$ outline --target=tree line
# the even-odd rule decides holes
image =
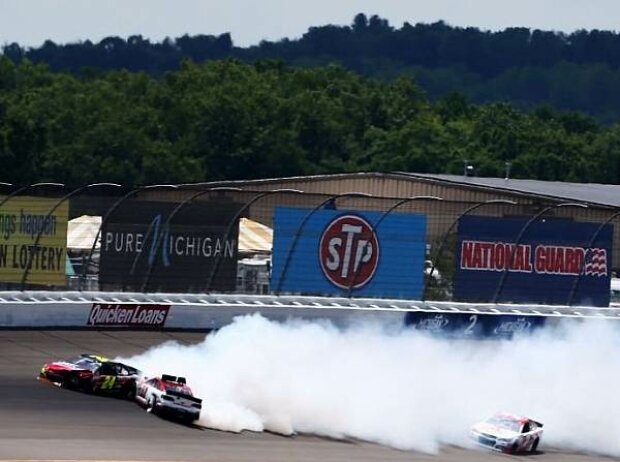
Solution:
[[[184,36],[153,43],[137,34],[128,38],[108,37],[96,43],[89,41],[65,44],[57,44],[48,40],[39,47],[27,49],[16,43],[3,46],[3,54],[17,63],[25,57],[36,63],[47,63],[52,70],[67,71],[76,74],[116,70],[143,71],[156,76],[178,68],[183,60],[189,59],[195,62],[232,58],[251,63],[267,59],[276,59],[293,66],[318,67],[336,63],[367,76],[390,80],[402,75],[413,76],[434,101],[457,90],[475,103],[506,101],[528,110],[544,103],[560,109],[585,111],[606,124],[620,120],[620,34],[608,31],[582,30],[570,34],[524,28],[509,28],[495,33],[471,27],[453,27],[440,21],[432,24],[411,24],[406,22],[398,29],[381,17],[358,14],[349,26],[328,25],[311,28],[297,40],[264,41],[257,45],[244,48],[234,46],[231,34]]]
[[[584,114],[557,112],[544,105],[526,113],[506,103],[475,105],[456,92],[434,103],[411,77],[402,76],[390,82],[365,77],[337,65],[312,68],[289,67],[280,61],[260,61],[250,64],[232,59],[196,64],[189,61],[158,78],[144,72],[115,71],[77,75],[53,70],[25,59],[17,64],[5,57],[0,58],[0,180],[21,184],[54,179],[71,185],[108,180],[129,185],[364,171],[461,172],[465,158],[476,167],[476,173],[483,176],[503,176],[506,161],[512,163],[512,177],[585,182],[620,183],[620,125],[607,126]]]

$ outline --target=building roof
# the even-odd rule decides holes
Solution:
[[[552,199],[572,201],[614,207],[620,207],[620,185],[613,185],[589,183],[574,183],[516,179],[490,178],[470,176],[441,174],[425,174],[400,172],[396,174],[412,178],[436,181],[444,184],[448,183],[457,186],[476,187],[509,193],[517,193],[540,196]]]
[[[620,185],[613,185],[590,183],[576,183],[515,179],[493,178],[457,175],[401,172],[359,172],[352,173],[324,174],[265,179],[216,181],[204,183],[198,183],[194,186],[236,186],[245,187],[256,185],[280,184],[284,182],[309,181],[315,182],[344,179],[365,178],[388,178],[396,180],[419,180],[458,187],[476,188],[480,190],[539,197],[555,201],[571,201],[600,206],[620,208]]]

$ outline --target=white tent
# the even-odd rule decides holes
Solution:
[[[273,230],[267,226],[247,218],[241,218],[239,225],[239,241],[238,248],[239,252],[271,252],[273,239]]]
[[[241,218],[239,226],[239,252],[271,252],[273,237],[273,230],[262,224],[246,218]],[[101,225],[101,216],[92,216],[84,215],[77,218],[70,220],[68,224],[67,245],[68,249],[81,250],[87,250],[91,249],[95,238]],[[96,250],[100,245],[100,238],[97,243]]]
[[[82,250],[88,250],[92,248],[92,246],[101,224],[101,216],[94,216],[84,215],[68,221],[67,240],[67,246],[69,249]],[[100,239],[96,247],[98,249],[100,245]]]

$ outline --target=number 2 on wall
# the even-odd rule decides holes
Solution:
[[[469,318],[469,323],[465,330],[465,335],[469,335],[473,334],[473,330],[478,320],[478,315],[474,314],[472,314]]]

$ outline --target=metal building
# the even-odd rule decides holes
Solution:
[[[264,198],[249,207],[248,216],[270,226],[274,207],[283,205],[312,206],[321,198],[352,192],[367,194],[371,197],[344,197],[341,202],[343,207],[371,210],[385,210],[400,199],[418,196],[435,196],[443,199],[442,203],[429,201],[411,202],[403,205],[398,211],[421,211],[429,215],[428,233],[431,239],[438,239],[466,208],[483,202],[503,200],[517,202],[519,205],[491,204],[481,208],[475,213],[491,216],[532,216],[549,206],[565,203],[576,203],[587,207],[571,206],[556,208],[546,213],[545,217],[560,217],[582,221],[603,222],[611,218],[620,208],[620,185],[589,184],[498,178],[485,178],[472,176],[399,172],[384,173],[365,172],[361,173],[332,174],[269,179],[209,182],[186,186],[197,189],[225,188],[238,188],[244,192],[219,192],[222,197],[229,196],[242,201],[241,195],[250,200],[259,193],[281,189],[299,190],[312,195],[279,194]],[[151,192],[156,198],[179,201],[190,194],[187,190]],[[616,232],[614,236],[613,268],[617,271],[620,267],[620,233]],[[610,221],[618,227],[620,223],[615,217]]]

